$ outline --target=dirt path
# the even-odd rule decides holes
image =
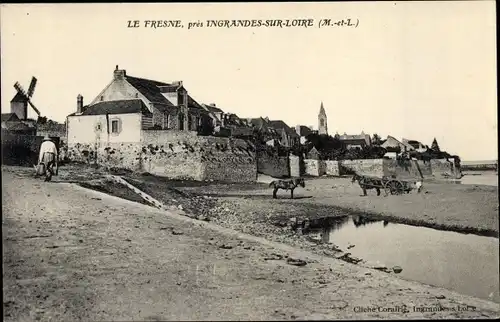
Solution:
[[[150,207],[81,188],[73,184],[46,183],[29,178],[20,178],[9,172],[2,172],[2,219],[4,275],[4,319],[8,321],[31,320],[198,320],[331,319],[416,318],[456,318],[499,317],[499,305],[447,291],[397,279],[392,276],[297,250],[290,247],[260,240],[189,218],[156,210]],[[286,256],[306,260],[308,265],[298,266],[287,264]]]

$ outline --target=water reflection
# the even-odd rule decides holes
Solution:
[[[401,277],[454,290],[461,293],[500,302],[499,285],[499,263],[498,259],[499,249],[498,239],[490,237],[463,234],[426,228],[393,223],[389,226],[389,221],[375,220],[359,215],[339,218],[319,220],[315,222],[315,226],[310,226],[310,233],[324,243],[333,243],[343,250],[347,250],[350,244],[349,251],[352,255],[374,263],[378,262],[384,264],[388,267],[399,266],[403,268]]]
[[[330,236],[333,232],[342,230],[344,227],[352,222],[352,223],[356,228],[361,227],[379,222],[379,220],[370,219],[369,217],[360,215],[354,215],[352,216],[347,216],[331,218],[323,218],[317,219],[312,221],[309,227],[309,234],[317,234],[317,239],[321,240],[322,243],[330,243]],[[388,221],[384,221],[383,224],[384,228],[388,225]]]
[[[352,219],[353,222],[356,227],[364,226],[368,224],[374,223],[380,221],[378,220],[369,219],[369,218],[365,216],[357,215],[358,216],[353,216]],[[386,226],[385,224],[384,226]]]

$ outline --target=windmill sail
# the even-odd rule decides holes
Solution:
[[[34,105],[31,101],[32,100],[28,100],[29,105],[30,105],[37,114],[39,116],[41,116],[41,113],[40,112]]]
[[[28,90],[27,94],[28,98],[31,98],[34,92],[37,81],[38,80],[34,77],[33,76],[29,87]]]
[[[14,85],[14,88],[21,94],[25,97],[27,98],[27,96],[24,90],[18,82],[17,81]]]

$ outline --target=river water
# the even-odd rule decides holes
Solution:
[[[371,221],[362,216],[348,216],[338,221],[330,222],[328,227],[310,229],[310,234],[314,234],[324,242],[331,242],[355,256],[369,262],[382,264],[389,268],[399,266],[404,269],[399,275],[403,278],[456,291],[460,293],[494,301],[500,303],[499,284],[499,239],[492,237],[485,237],[407,225],[390,223],[382,221]],[[355,246],[347,250],[348,245]]]
[[[480,185],[497,186],[498,188],[498,174],[493,171],[486,171],[482,172],[476,171],[469,171],[471,172],[466,172],[464,176],[460,179],[460,183],[463,184],[471,184]]]

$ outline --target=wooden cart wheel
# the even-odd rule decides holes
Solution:
[[[386,189],[385,187],[386,193],[389,193],[389,191],[391,195],[402,194],[404,193],[404,186],[400,181],[396,180],[391,180],[386,183]]]
[[[385,196],[388,196],[391,191],[390,185],[390,181],[386,181],[388,182],[385,182],[383,187],[385,192]]]

